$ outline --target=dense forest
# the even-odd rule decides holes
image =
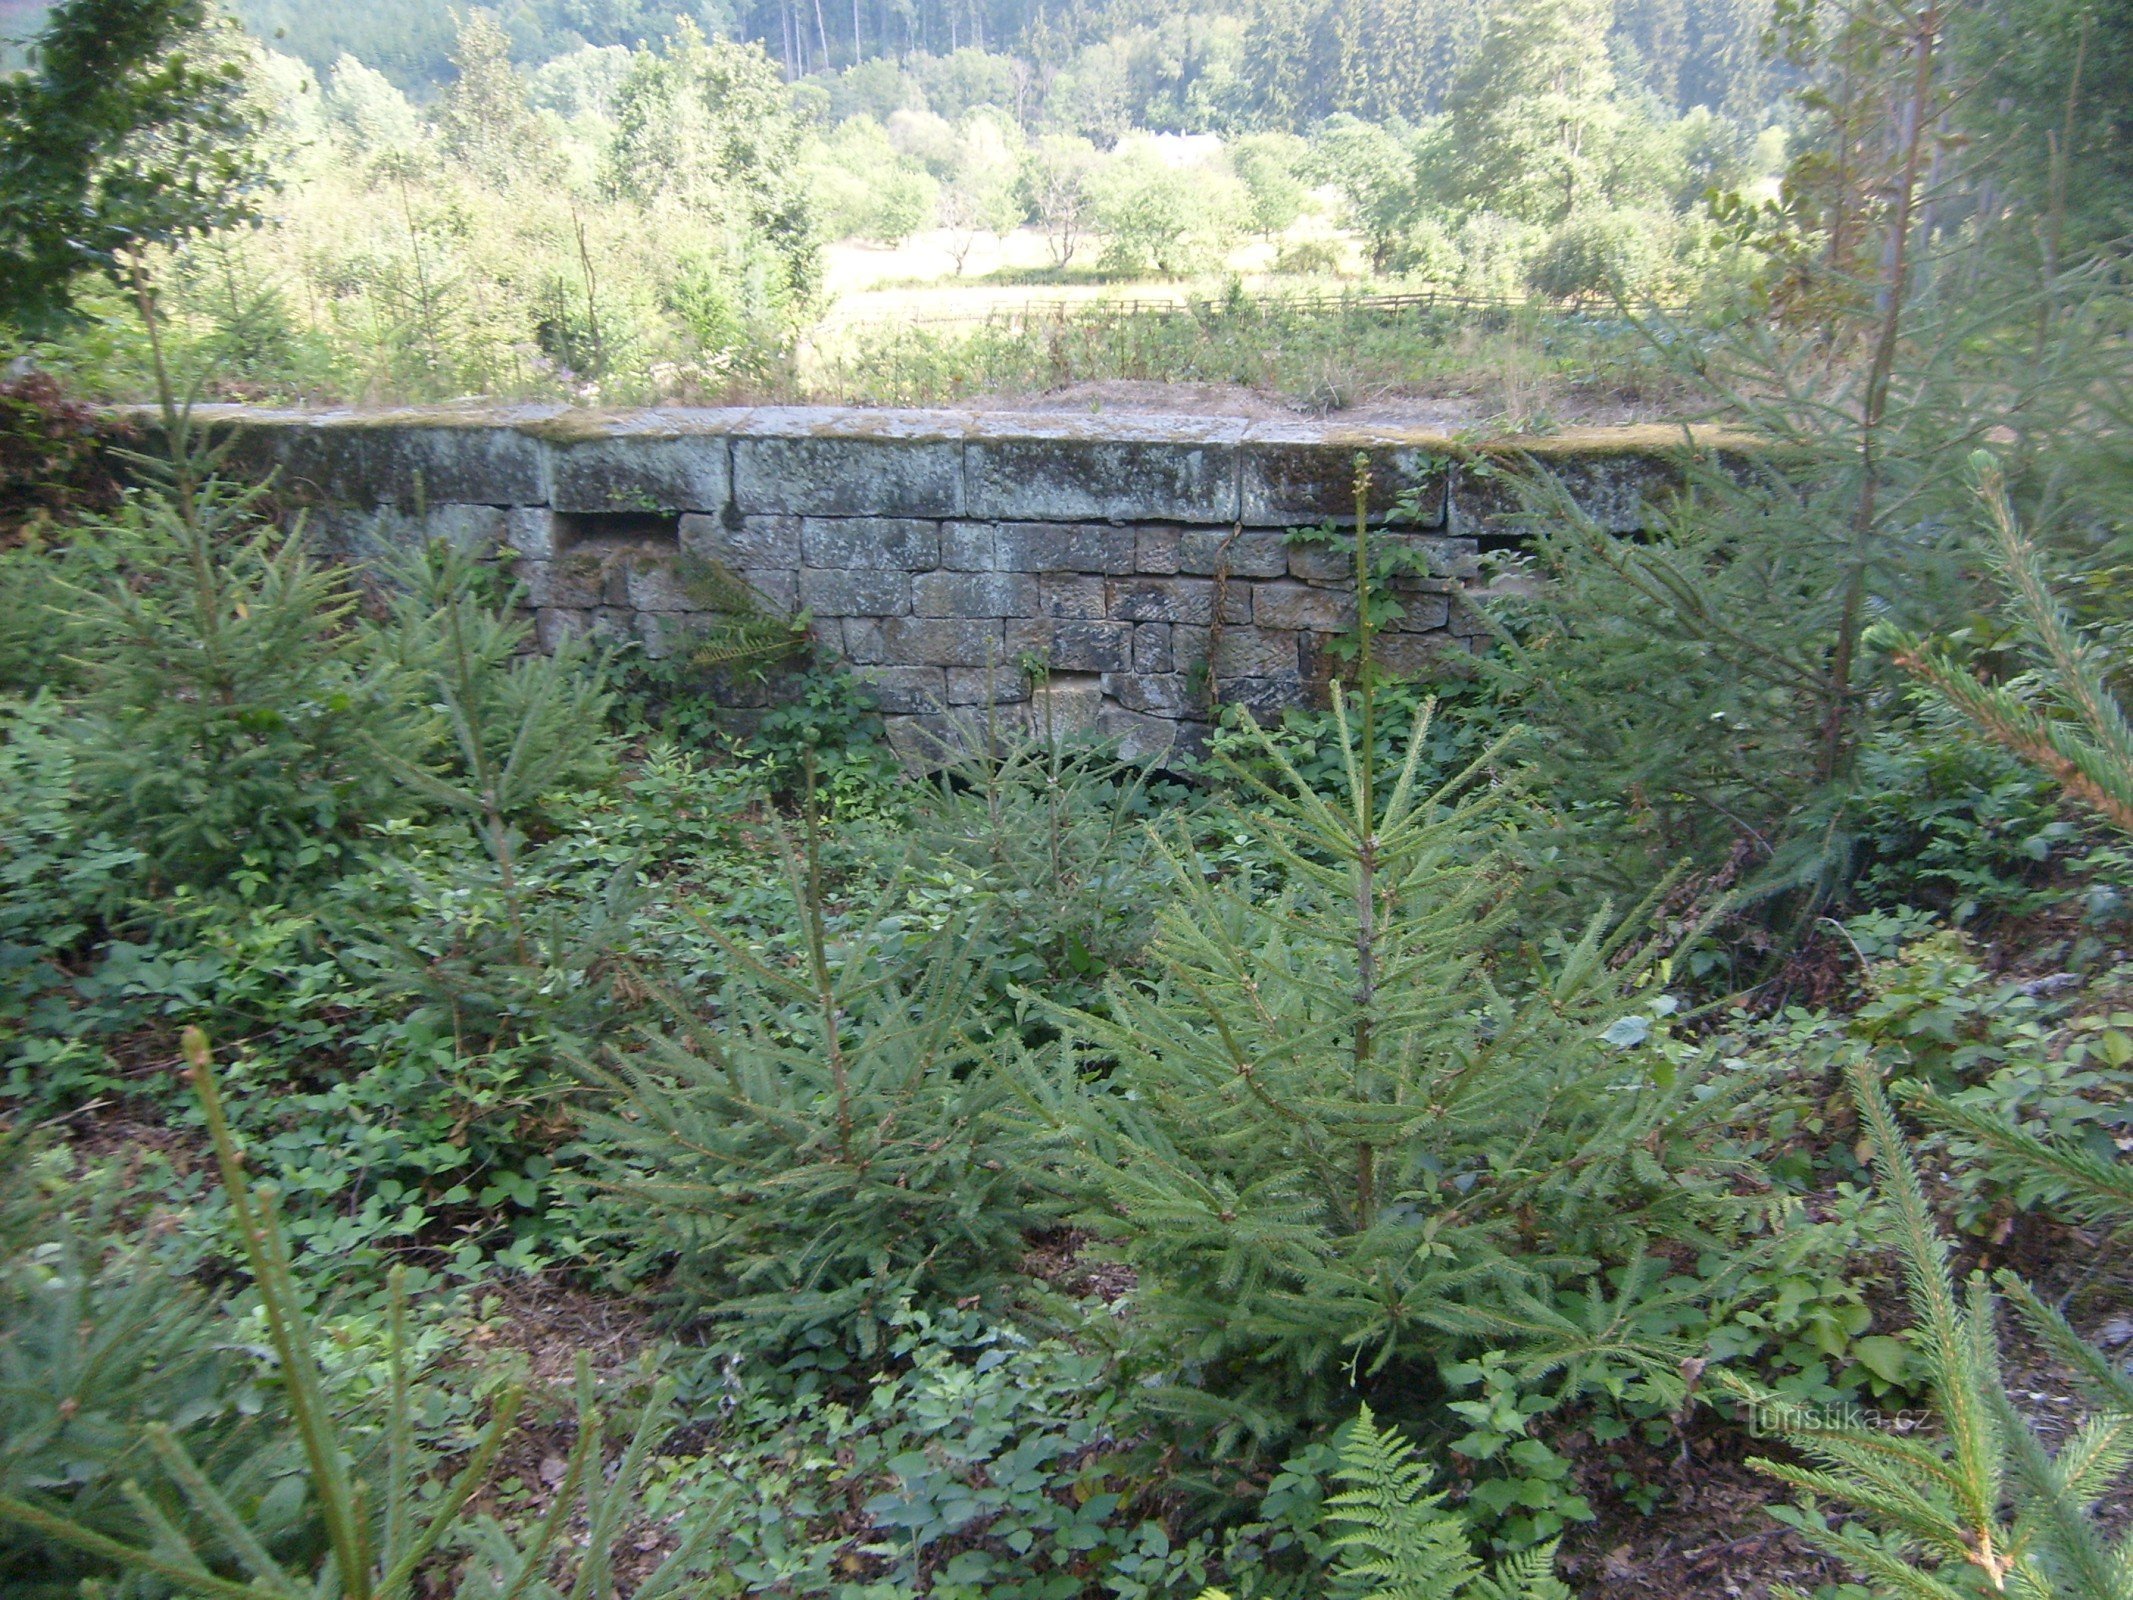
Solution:
[[[2133,1600],[2133,12],[2115,0],[1831,0],[1750,10],[1601,0],[1272,0],[1226,9],[831,0],[689,11],[583,0],[476,8],[62,0],[0,11],[36,35],[0,72],[0,1594],[53,1600]],[[528,458],[598,442],[624,403],[817,399],[1057,406],[1137,474],[1095,414],[1133,380],[1171,413],[1216,403],[1339,437],[1337,515],[1282,530],[903,515],[861,474],[844,517],[681,514],[649,491],[559,519],[546,466],[512,515],[390,468],[410,402],[460,422],[523,396]],[[373,505],[348,505],[265,467],[202,399],[348,403]],[[978,697],[957,713],[882,675],[865,626],[741,559],[758,534],[804,575],[878,579],[883,615],[952,642]],[[1160,674],[1196,735],[1136,756],[1052,711]],[[1323,623],[1284,700],[1246,702],[1225,662],[1267,601]],[[654,561],[716,602],[656,636],[600,602]],[[1173,607],[1100,670],[1062,646],[1120,594]],[[939,592],[1007,597],[982,617],[925,616],[889,545],[942,555]],[[1345,444],[1397,428],[1402,493]],[[1567,434],[1595,395],[1654,425]],[[1444,521],[1443,483],[1478,486],[1480,514]],[[582,625],[549,627],[558,583],[580,584]]]
[[[1337,112],[1378,120],[1434,114],[1482,30],[1484,7],[1467,0],[1327,0],[1319,5],[1276,0],[1244,5],[1172,5],[1136,0],[1061,5],[870,0],[738,5],[545,0],[496,8],[517,60],[531,66],[589,47],[632,47],[669,40],[685,21],[712,36],[759,42],[790,80],[837,77],[858,68],[868,93],[916,104],[923,78],[951,59],[964,87],[1034,123],[1057,97],[1053,121],[1093,135],[1112,125],[1182,132],[1301,131]],[[1778,89],[1760,48],[1770,9],[1756,0],[1640,0],[1579,21],[1603,37],[1624,79],[1674,109],[1703,105],[1754,114],[1767,108]],[[248,0],[240,11],[250,29],[324,72],[344,53],[382,70],[407,92],[426,98],[451,79],[453,23],[446,8],[405,0],[358,8],[299,0]],[[916,61],[920,73],[893,70]]]

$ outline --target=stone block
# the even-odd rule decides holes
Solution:
[[[1206,419],[1179,420],[1121,417],[1052,426],[1039,435],[1029,419],[979,419],[964,450],[968,501],[972,516],[1017,520],[1071,522],[1085,519],[1233,524],[1238,508],[1235,441],[1242,426]]]
[[[1400,616],[1392,620],[1385,631],[1417,634],[1442,631],[1447,627],[1451,597],[1441,593],[1420,593],[1396,591],[1395,597],[1402,608]]]
[[[299,419],[249,424],[239,452],[248,463],[277,471],[277,491],[290,500],[364,507],[393,506],[412,511],[450,503],[496,506],[539,505],[550,502],[547,448],[537,437],[479,414],[444,422],[400,422],[389,413],[382,417]]]
[[[1219,592],[1226,622],[1248,622],[1252,620],[1251,584],[1239,581],[1218,584],[1212,579],[1137,577],[1109,580],[1107,614],[1118,620],[1137,622],[1166,622],[1205,625],[1211,620]]]
[[[1447,670],[1462,670],[1467,659],[1466,641],[1441,631],[1434,633],[1383,633],[1375,639],[1373,649],[1380,671],[1400,677],[1433,677]]]
[[[1438,450],[1372,441],[1365,436],[1327,435],[1285,424],[1263,424],[1248,432],[1241,450],[1240,520],[1249,525],[1300,525],[1333,519],[1348,525],[1355,515],[1354,479],[1358,452],[1367,458],[1370,474],[1369,513],[1374,520],[1385,520],[1401,510],[1402,498],[1411,495],[1415,527],[1435,527],[1443,523],[1449,458]]]
[[[798,596],[797,573],[792,571],[749,568],[741,570],[738,575],[742,581],[754,594],[764,609],[775,614],[789,615],[802,609]]]
[[[374,509],[321,508],[304,514],[306,537],[315,549],[334,559],[352,562],[389,562],[438,540],[462,551],[486,556],[505,544],[508,525],[507,512],[495,506],[440,503],[418,513],[387,506]]]
[[[714,512],[723,509],[729,498],[728,438],[721,433],[663,437],[629,433],[558,441],[551,445],[552,506],[564,512]]]
[[[1104,675],[1105,695],[1132,712],[1174,719],[1199,715],[1203,708],[1193,691],[1188,676],[1182,673],[1148,673],[1136,671]]]
[[[984,668],[951,667],[946,669],[947,701],[951,706],[1002,705],[1027,702],[1031,694],[1030,682],[1022,673],[1010,667],[989,670]]]
[[[1179,536],[1180,573],[1207,577],[1223,571],[1233,578],[1267,578],[1283,576],[1288,570],[1289,548],[1283,534],[1261,530],[1227,531],[1188,529]]]
[[[1325,632],[1338,632],[1354,626],[1355,611],[1353,597],[1343,590],[1318,588],[1293,582],[1281,581],[1255,585],[1252,598],[1252,621],[1260,628]]]
[[[938,666],[895,664],[869,667],[863,675],[882,711],[889,713],[939,712],[947,705],[945,672]]]
[[[887,662],[904,665],[984,667],[990,665],[1005,671],[1014,670],[1004,642],[1001,622],[972,619],[927,619],[891,616],[882,627]]]
[[[809,568],[798,573],[798,598],[803,609],[820,616],[900,616],[911,612],[911,578],[902,571],[824,570]]]
[[[1433,577],[1446,580],[1466,578],[1479,571],[1475,539],[1383,531],[1372,536],[1372,547],[1380,556],[1396,548],[1418,553]],[[1303,582],[1344,587],[1353,583],[1353,556],[1316,545],[1296,544],[1289,549],[1289,574]]]
[[[673,557],[634,553],[621,562],[626,602],[633,608],[642,611],[702,611],[707,609],[704,599],[691,592]]]
[[[1019,660],[1025,653],[1036,656],[1055,672],[1096,673],[1126,671],[1130,664],[1132,648],[1132,625],[1105,621],[1042,621],[1008,623],[1005,637],[1010,659]]]
[[[1450,612],[1446,626],[1448,632],[1455,636],[1480,639],[1487,636],[1489,629],[1479,613],[1462,595],[1451,597]]]
[[[743,512],[773,511],[832,517],[947,517],[963,515],[963,444],[936,424],[918,423],[902,429],[882,413],[793,411],[761,411],[733,441],[732,495]]]
[[[514,575],[525,591],[526,603],[540,610],[555,608],[592,608],[606,602],[608,573],[604,563],[594,557],[582,555],[566,555],[550,562],[522,561],[515,564]]]
[[[1090,524],[1003,523],[994,527],[995,554],[999,569],[1010,571],[1126,574],[1133,570],[1136,537],[1132,531]]]
[[[887,661],[887,649],[883,634],[883,619],[868,617],[848,617],[839,622],[834,619],[818,622],[817,631],[826,648],[841,652],[843,659],[856,665],[880,664]]]
[[[807,518],[801,522],[803,560],[808,567],[911,571],[931,570],[939,564],[939,525],[931,521],[897,518]]]
[[[1171,670],[1190,671],[1206,662],[1209,651],[1210,628],[1179,624],[1170,628]],[[1139,632],[1136,628],[1136,644],[1138,648]]]
[[[1136,761],[1160,760],[1172,753],[1180,737],[1179,723],[1171,719],[1141,714],[1120,706],[1107,704],[1099,712],[1094,730],[1099,739],[1116,743],[1121,758]]]
[[[1092,672],[1056,672],[1034,685],[1030,711],[1032,728],[1040,736],[1056,741],[1095,737],[1104,702],[1101,676]]]
[[[1272,631],[1253,627],[1224,627],[1213,637],[1214,670],[1227,699],[1229,680],[1243,678],[1267,678],[1300,673],[1296,633]]]
[[[1076,575],[1046,574],[1040,580],[1040,604],[1037,614],[1058,620],[1101,620],[1107,613],[1107,586],[1102,578]]]
[[[576,608],[544,607],[535,612],[535,637],[542,650],[551,652],[561,647],[568,638],[583,636],[591,631],[592,618],[589,610]]]
[[[1649,501],[1673,493],[1681,484],[1681,472],[1665,454],[1652,450],[1577,449],[1567,442],[1538,455],[1535,466],[1604,530],[1615,533],[1643,532],[1650,520]],[[1515,473],[1503,465],[1484,459],[1460,464],[1452,478],[1448,527],[1453,535],[1505,535],[1523,532],[1525,508]],[[1545,501],[1535,510],[1545,516]]]
[[[970,572],[990,572],[998,569],[993,525],[986,523],[946,522],[941,529],[940,564],[943,569]]]
[[[552,559],[556,551],[556,521],[553,511],[546,507],[519,507],[504,512],[503,543],[523,558],[541,560]]]
[[[1034,616],[1040,614],[1039,579],[1028,574],[941,571],[924,573],[912,580],[912,610],[916,616],[942,618],[994,618]]]
[[[608,605],[595,608],[592,614],[592,633],[597,638],[617,644],[625,644],[634,639],[636,616],[625,606]]]
[[[1134,571],[1141,573],[1160,575],[1171,575],[1180,572],[1182,530],[1165,528],[1139,530],[1136,534]]]
[[[937,711],[912,714],[888,713],[884,718],[886,740],[901,762],[910,768],[927,769],[936,767],[970,746],[966,727],[967,713],[953,714]]]
[[[1145,673],[1166,673],[1175,670],[1171,626],[1163,623],[1145,623],[1134,628],[1132,662],[1134,671]]]
[[[1272,676],[1225,678],[1220,682],[1221,700],[1224,705],[1236,705],[1248,710],[1263,723],[1276,719],[1286,710],[1307,703],[1306,681],[1298,672]]]
[[[789,516],[737,516],[690,514],[680,517],[678,533],[679,547],[686,553],[735,568],[796,569],[802,562],[801,519]]]
[[[700,612],[676,612],[642,611],[634,616],[634,630],[647,659],[659,660],[684,651],[692,634],[700,632],[705,625],[705,614]]]

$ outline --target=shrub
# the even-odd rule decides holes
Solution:
[[[133,1579],[170,1585],[179,1593],[237,1600],[314,1600],[321,1594],[392,1600],[449,1592],[464,1600],[503,1594],[546,1600],[611,1593],[618,1543],[636,1520],[636,1497],[651,1451],[667,1421],[667,1391],[655,1391],[618,1463],[604,1461],[605,1428],[585,1361],[578,1361],[576,1433],[545,1513],[529,1529],[514,1532],[476,1509],[526,1397],[523,1384],[504,1390],[476,1441],[445,1480],[444,1461],[418,1438],[412,1377],[408,1364],[404,1275],[392,1278],[382,1448],[370,1449],[360,1427],[331,1408],[317,1346],[271,1197],[251,1189],[221,1104],[204,1035],[188,1028],[183,1046],[214,1148],[222,1188],[256,1291],[304,1472],[300,1479],[323,1531],[322,1550],[277,1550],[292,1497],[254,1502],[213,1470],[181,1428],[153,1421],[127,1429],[124,1443],[153,1491],[128,1495],[140,1521],[114,1537],[51,1496],[0,1484],[0,1523],[41,1538],[47,1547],[82,1551]],[[702,1571],[715,1522],[693,1528],[634,1589],[641,1600],[665,1600]],[[251,1485],[277,1457],[255,1451],[243,1458],[237,1484]],[[568,1519],[578,1519],[579,1537],[561,1538]]]
[[[1085,1223],[1118,1244],[1139,1275],[1138,1323],[1180,1389],[1172,1400],[1267,1437],[1346,1409],[1354,1381],[1461,1351],[1489,1334],[1501,1343],[1568,1333],[1543,1309],[1553,1284],[1635,1256],[1648,1238],[1692,1230],[1708,1197],[1695,1132],[1720,1101],[1703,1098],[1694,1056],[1666,1039],[1659,967],[1595,921],[1541,973],[1518,972],[1491,948],[1506,919],[1511,876],[1490,832],[1504,801],[1480,780],[1498,749],[1435,789],[1416,783],[1430,719],[1418,717],[1401,767],[1377,773],[1366,756],[1376,737],[1366,654],[1358,714],[1335,702],[1346,795],[1323,799],[1270,739],[1261,748],[1282,779],[1259,787],[1259,805],[1225,807],[1214,830],[1260,866],[1234,869],[1183,843],[1168,851],[1171,884],[1155,915],[1151,983],[1110,985],[1106,1016],[1044,1007],[1068,1038],[1027,1065],[1028,1092],[1094,1195]]]
[[[1560,301],[1581,302],[1589,299],[1638,298],[1653,291],[1667,257],[1666,244],[1670,230],[1665,219],[1649,213],[1622,210],[1584,213],[1567,220],[1550,234],[1526,268],[1527,283],[1534,292]]]
[[[1042,1220],[1005,1129],[1009,1089],[973,1036],[973,968],[968,937],[952,927],[932,934],[929,959],[915,973],[902,958],[901,882],[893,880],[871,907],[831,921],[813,793],[806,794],[803,848],[780,838],[802,950],[794,966],[751,948],[707,921],[701,926],[734,966],[716,1024],[697,1022],[674,1000],[677,1029],[593,1076],[619,1094],[622,1108],[589,1121],[608,1147],[598,1163],[603,1184],[645,1209],[653,1246],[673,1259],[673,1284],[698,1311],[739,1325],[740,1336],[767,1346],[819,1331],[871,1352],[896,1308],[995,1296],[1011,1281],[1026,1230]]]
[[[999,1003],[1018,985],[1084,1005],[1098,1000],[1107,974],[1134,966],[1148,934],[1144,905],[1158,874],[1144,825],[1148,807],[1146,775],[1095,750],[971,730],[974,736],[935,772],[911,802],[902,822],[911,843],[911,908],[945,929],[970,922],[984,984]]]
[[[90,820],[141,849],[146,869],[161,883],[219,887],[242,869],[276,883],[319,878],[362,824],[399,809],[402,803],[371,751],[394,740],[391,684],[359,661],[347,622],[355,602],[343,579],[314,565],[297,542],[257,523],[260,492],[199,471],[204,461],[179,459],[167,483],[130,496],[112,530],[125,551],[126,571],[75,597],[89,643],[78,772]]]
[[[140,1498],[136,1480],[147,1481],[150,1426],[199,1465],[219,1496],[237,1506],[260,1544],[289,1560],[315,1553],[316,1531],[283,1412],[221,1328],[223,1313],[179,1273],[158,1263],[144,1246],[115,1244],[116,1209],[109,1186],[94,1186],[86,1217],[70,1220],[53,1198],[68,1183],[67,1158],[0,1139],[0,1498],[38,1507],[106,1540],[147,1542],[155,1536],[154,1518],[167,1518],[194,1537],[212,1536],[196,1502],[169,1482]],[[0,1513],[0,1587],[23,1600],[59,1600],[77,1595],[85,1581],[117,1574],[108,1550],[93,1554]]]

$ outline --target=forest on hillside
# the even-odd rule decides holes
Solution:
[[[228,112],[252,125],[265,161],[244,229],[171,245],[159,267],[172,338],[212,358],[217,392],[259,398],[443,398],[485,394],[619,401],[769,397],[923,402],[1155,375],[1244,386],[1320,407],[1409,392],[1463,394],[1474,417],[1547,424],[1586,391],[1662,403],[1666,390],[1613,308],[1654,304],[1714,325],[1750,295],[1761,238],[1814,227],[1780,183],[1803,113],[1790,93],[1815,47],[1812,19],[1781,20],[1760,5],[1559,0],[1512,5],[1268,2],[1245,10],[793,7],[714,15],[645,6],[239,8],[251,32],[220,28],[214,47],[244,85]],[[2088,237],[2123,220],[2112,121],[2044,112],[2068,92],[2108,95],[2123,38],[2068,11],[2030,30],[2051,48],[2002,51],[1990,13],[1961,14],[1949,40],[1997,89],[1973,124],[2001,167],[2025,179],[1937,209],[1937,228],[2030,227],[2054,160],[2077,189],[2064,212]],[[121,297],[88,338],[79,322],[41,357],[101,394],[146,393],[150,361]],[[2094,51],[2084,91],[2072,63]]]

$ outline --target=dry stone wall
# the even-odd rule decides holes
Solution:
[[[1511,539],[1506,492],[1488,467],[1442,437],[1293,421],[799,409],[695,410],[593,415],[543,410],[304,414],[229,407],[202,418],[237,429],[244,458],[276,474],[277,493],[334,556],[358,560],[437,537],[512,560],[543,640],[597,630],[666,657],[727,604],[719,574],[737,576],[767,610],[805,614],[821,651],[868,678],[900,739],[977,714],[1042,716],[1050,726],[1093,730],[1142,755],[1202,739],[1214,705],[1239,702],[1265,714],[1312,699],[1335,669],[1333,646],[1355,623],[1349,563],[1286,532],[1353,515],[1355,457],[1367,456],[1383,538],[1417,547],[1423,571],[1398,583],[1404,613],[1381,641],[1390,666],[1421,671],[1439,654],[1473,649],[1481,632],[1470,603],[1489,547]],[[1676,476],[1666,435],[1649,431],[1569,435],[1529,444],[1587,510],[1616,532],[1641,529],[1650,495]],[[776,690],[737,682],[724,692],[743,705]]]

